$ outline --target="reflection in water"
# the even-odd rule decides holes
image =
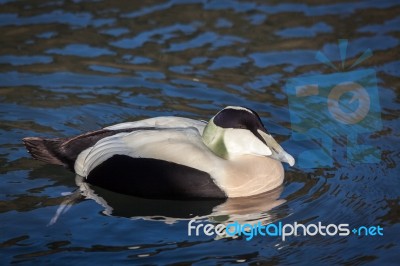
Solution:
[[[75,181],[79,189],[66,197],[66,198],[57,209],[56,213],[50,221],[49,225],[55,224],[62,214],[66,212],[77,202],[87,199],[93,200],[105,209],[101,212],[106,215],[149,220],[163,221],[167,223],[173,223],[179,220],[200,219],[214,220],[220,223],[226,223],[235,221],[242,222],[261,222],[264,224],[271,223],[274,217],[267,213],[272,209],[282,204],[286,201],[279,198],[283,190],[282,186],[269,192],[250,197],[239,198],[217,199],[191,200],[186,201],[178,200],[170,200],[148,199],[116,193],[84,182],[84,177],[76,175]]]

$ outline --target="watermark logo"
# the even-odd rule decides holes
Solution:
[[[377,85],[376,72],[372,69],[353,70],[354,68],[373,55],[369,48],[350,66],[346,67],[347,40],[339,40],[339,47],[341,62],[340,69],[336,66],[321,52],[316,53],[316,59],[332,68],[335,73],[293,78],[288,81],[285,87],[288,97],[292,131],[292,140],[306,143],[308,149],[299,154],[296,161],[300,167],[305,168],[329,167],[333,165],[333,137],[347,136],[347,161],[354,163],[375,163],[380,161],[380,152],[374,147],[360,143],[359,134],[370,134],[382,129],[381,114]]]
[[[212,224],[210,223],[204,224],[193,219],[188,222],[188,236],[201,236],[199,235],[226,237],[244,236],[247,242],[251,240],[256,236],[269,237],[280,237],[282,241],[286,241],[288,237],[301,235],[306,236],[314,236],[318,235],[323,236],[348,236],[352,233],[358,236],[383,236],[383,229],[380,225],[374,226],[361,226],[350,229],[350,225],[345,223],[336,225],[336,224],[323,225],[320,221],[316,224],[311,223],[307,225],[295,222],[292,224],[284,224],[281,222],[264,225],[260,222],[254,224],[248,223],[243,224],[236,221],[226,224]]]

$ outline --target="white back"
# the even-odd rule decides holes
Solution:
[[[78,158],[75,164],[75,171],[81,175],[86,176],[97,166],[114,155],[126,155],[135,158],[150,158],[168,161],[184,165],[213,174],[213,170],[217,169],[223,163],[223,159],[216,156],[202,141],[199,131],[195,128],[175,128],[156,130],[140,130],[128,133],[120,133],[103,139],[97,142],[95,146],[82,153]]]
[[[164,128],[183,128],[194,127],[202,134],[205,126],[207,125],[207,122],[201,121],[196,120],[187,118],[170,116],[166,116],[162,117],[158,117],[141,120],[133,122],[127,122],[114,125],[104,128],[110,130],[115,130],[131,128],[145,127]]]

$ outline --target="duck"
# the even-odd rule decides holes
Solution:
[[[295,162],[294,158],[281,147],[264,126],[259,115],[253,109],[237,106],[227,106],[221,110],[208,121],[172,116],[162,116],[131,122],[120,123],[76,136],[64,138],[27,137],[23,139],[24,145],[33,158],[50,164],[59,165],[73,171],[91,185],[106,189],[114,192],[147,198],[170,199],[222,199],[253,196],[270,191],[280,186],[284,180],[283,162],[293,166]]]

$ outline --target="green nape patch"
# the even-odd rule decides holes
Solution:
[[[214,153],[218,155],[218,156],[226,159],[228,156],[228,152],[226,146],[222,137],[220,137],[215,143],[215,144],[213,148]]]

